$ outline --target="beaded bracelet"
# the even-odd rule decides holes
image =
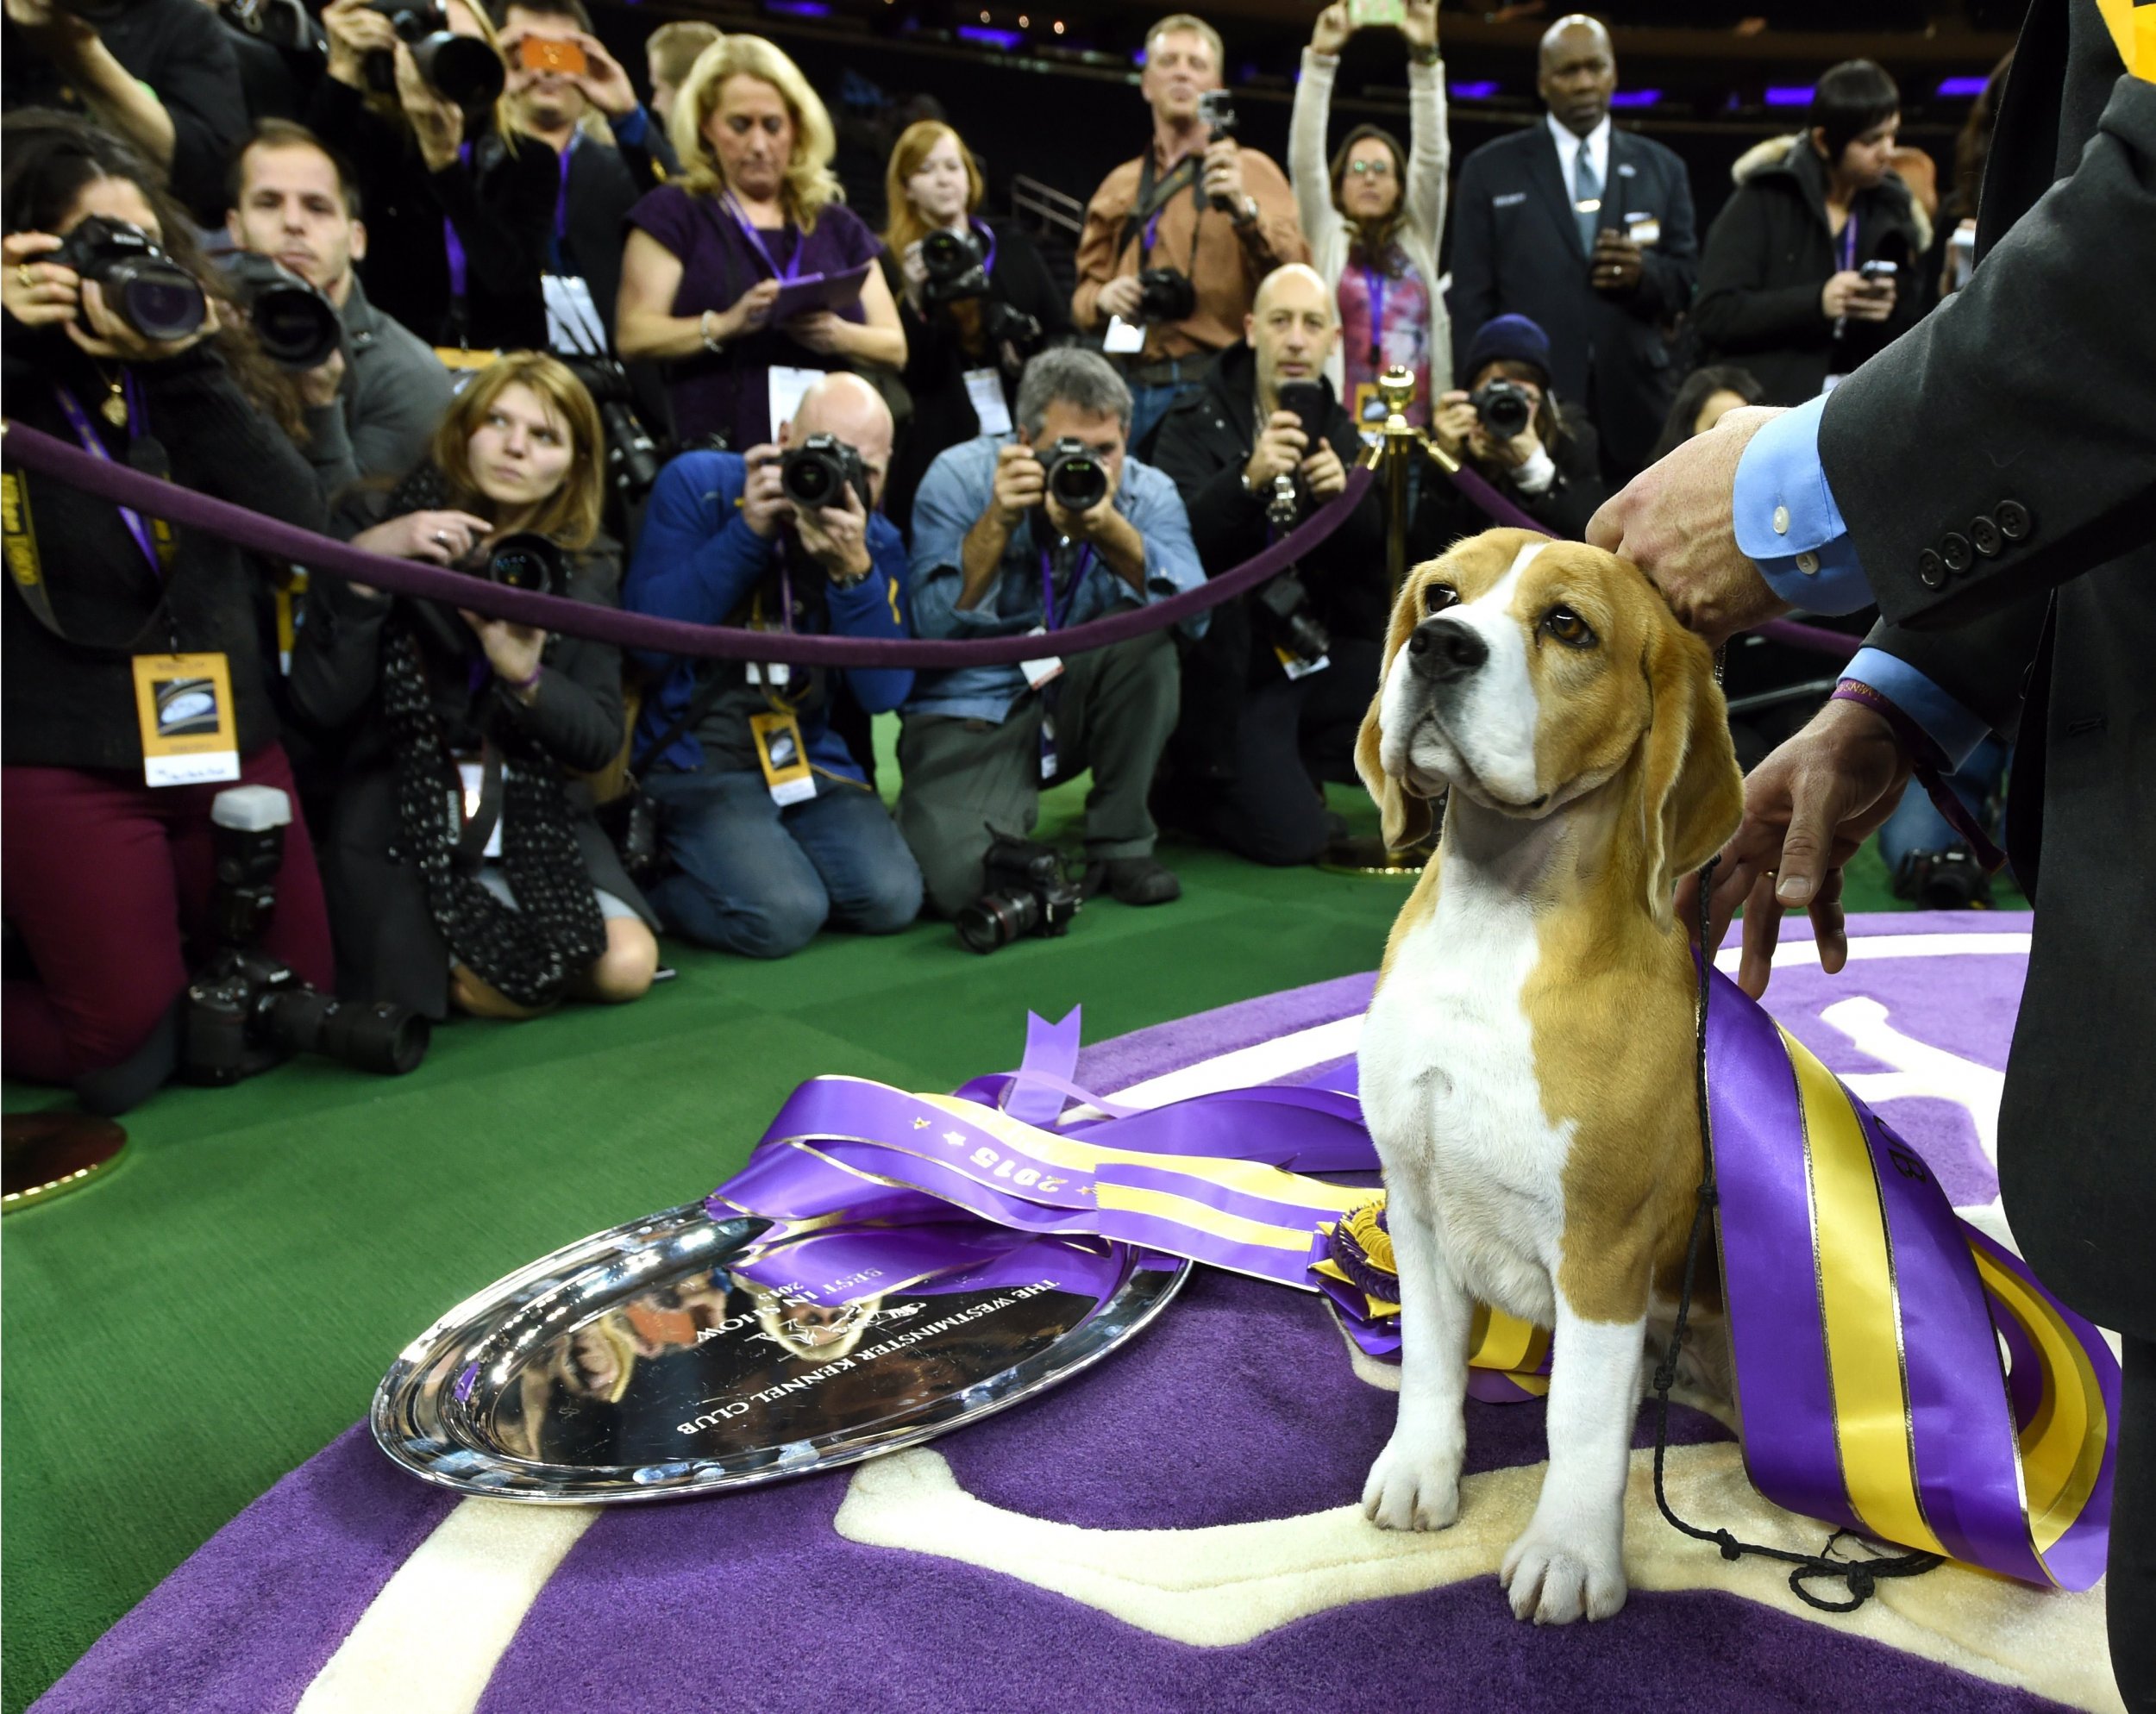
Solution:
[[[1849,701],[1868,708],[1886,722],[1911,760],[1915,775],[1948,826],[1968,844],[1977,862],[1988,874],[1996,873],[2008,860],[1946,781],[1947,759],[1935,741],[1908,713],[1872,686],[1855,679],[1842,679],[1829,699]]]

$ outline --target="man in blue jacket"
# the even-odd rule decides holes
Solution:
[[[829,670],[771,662],[688,661],[661,656],[647,661],[667,675],[642,710],[635,745],[673,870],[647,892],[667,929],[697,942],[753,957],[780,957],[799,949],[827,923],[867,933],[893,932],[912,923],[921,904],[921,873],[887,810],[828,720]],[[835,372],[808,391],[777,446],[733,453],[690,452],[671,462],[655,485],[623,594],[627,609],[666,618],[794,633],[898,639],[906,636],[906,550],[898,529],[877,511],[893,447],[893,420],[880,396],[856,375]],[[782,447],[800,447],[812,435],[827,435],[858,454],[864,491],[842,485],[838,504],[812,509],[788,500],[780,484]],[[871,714],[895,709],[912,688],[910,669],[843,668],[851,693]]]

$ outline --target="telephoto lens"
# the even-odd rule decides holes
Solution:
[[[533,532],[515,532],[498,538],[488,550],[480,572],[488,581],[511,588],[550,595],[564,594],[567,582],[567,568],[559,548],[545,536]]]
[[[432,90],[470,114],[484,109],[503,95],[507,71],[499,54],[484,39],[450,33],[445,9],[438,3],[414,3],[412,0],[373,0],[373,9],[388,17],[399,39],[411,47],[416,69]],[[368,55],[364,72],[371,85],[381,93],[395,92],[394,58],[378,51]]]
[[[990,891],[958,910],[953,919],[957,936],[968,949],[986,954],[1037,929],[1041,918],[1041,902],[1032,891]]]
[[[430,1044],[430,1023],[425,1016],[392,1003],[338,1002],[310,987],[273,993],[260,1004],[257,1028],[268,1044],[281,1054],[316,1052],[353,1068],[385,1075],[405,1075],[423,1061]]]
[[[843,492],[850,485],[865,511],[872,510],[867,469],[856,448],[830,434],[820,433],[808,435],[800,446],[786,450],[780,460],[780,487],[787,498],[804,509],[844,508]]]
[[[141,228],[128,222],[91,215],[78,222],[46,260],[72,269],[84,281],[97,281],[106,305],[147,340],[169,341],[185,338],[199,329],[207,314],[206,297],[200,283],[170,257]]]
[[[1077,514],[1091,510],[1108,496],[1108,481],[1105,469],[1090,450],[1076,439],[1065,438],[1054,442],[1042,459],[1047,491],[1062,508]]]
[[[1534,409],[1532,397],[1523,387],[1510,380],[1495,379],[1470,397],[1470,402],[1486,431],[1496,441],[1510,441],[1526,431],[1532,422]]]
[[[327,295],[270,257],[239,251],[224,260],[225,275],[266,354],[279,366],[296,371],[312,370],[329,360],[342,343],[342,326],[337,309]]]

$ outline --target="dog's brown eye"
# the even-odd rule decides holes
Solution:
[[[1457,604],[1459,597],[1457,589],[1445,583],[1432,583],[1425,586],[1424,603],[1426,614],[1435,614]]]
[[[1553,639],[1569,647],[1582,647],[1591,646],[1595,640],[1591,628],[1571,609],[1560,605],[1551,610],[1545,616],[1542,627]]]

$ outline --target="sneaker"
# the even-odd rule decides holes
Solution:
[[[1118,902],[1141,906],[1171,902],[1180,898],[1181,889],[1178,878],[1150,856],[1099,860],[1087,864],[1082,889],[1088,898],[1106,889]]]

